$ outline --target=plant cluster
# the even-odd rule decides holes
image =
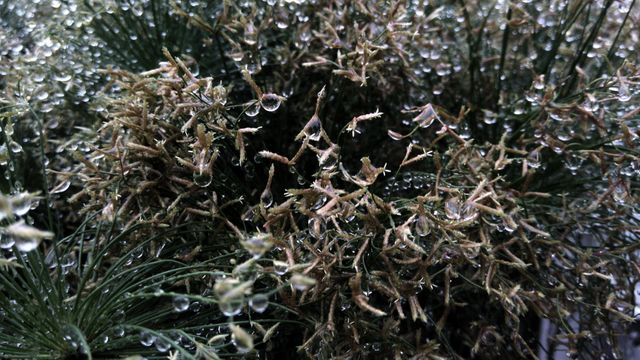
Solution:
[[[597,358],[620,355],[619,337],[640,312],[638,280],[640,141],[640,101],[639,36],[640,8],[634,0],[456,1],[370,1],[262,0],[234,2],[89,0],[52,2],[58,22],[40,24],[43,8],[0,2],[0,13],[9,13],[0,30],[9,47],[0,49],[0,89],[4,89],[0,159],[7,168],[0,208],[4,209],[2,293],[0,353],[10,357],[111,357],[137,354],[148,357],[199,358],[272,356],[336,358],[494,358],[506,354],[530,359],[563,348],[573,357]],[[42,192],[27,223],[11,219],[21,197],[32,199],[23,187]],[[539,344],[538,323],[543,318],[558,327],[549,344]],[[36,245],[21,249],[14,234],[29,230]],[[17,169],[29,169],[36,162],[39,177],[29,181]],[[51,79],[37,74],[75,74]],[[57,28],[60,36],[48,42],[49,34]]]

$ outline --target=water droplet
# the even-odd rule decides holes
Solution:
[[[126,314],[124,310],[122,309],[118,309],[113,313],[112,318],[115,322],[123,322],[126,318]]]
[[[290,278],[290,282],[294,288],[300,291],[303,291],[307,289],[315,284],[316,280],[305,275],[299,274],[295,274]]]
[[[212,181],[213,178],[211,174],[208,170],[196,170],[193,175],[193,179],[194,183],[200,187],[206,187],[210,185]]]
[[[626,102],[630,100],[631,98],[632,97],[628,87],[625,83],[621,82],[620,83],[618,89],[618,100],[622,102]]]
[[[416,235],[421,236],[419,237],[425,236],[429,234],[431,230],[431,228],[429,225],[427,218],[424,216],[420,216],[416,221],[415,225]]]
[[[461,216],[461,202],[459,198],[457,197],[451,197],[446,201],[445,206],[445,213],[448,218],[454,220],[459,220]]]
[[[273,199],[274,201],[273,195],[270,189],[266,189],[261,193],[260,200],[261,203],[265,208],[269,208],[273,203]]]
[[[591,95],[587,94],[582,106],[586,111],[593,112],[597,111],[599,109],[599,105],[595,98]]]
[[[220,85],[215,86],[211,91],[211,97],[213,101],[215,104],[219,104],[223,106],[227,103],[227,91],[225,87],[220,84]]]
[[[540,154],[538,150],[536,149],[529,153],[527,157],[527,163],[529,167],[529,168],[536,169],[540,167],[541,163]]]
[[[616,203],[621,205],[625,203],[628,194],[626,184],[622,181],[618,181],[617,185],[614,188],[612,194],[613,198]]]
[[[252,22],[248,22],[245,26],[244,31],[244,40],[246,44],[250,45],[254,45],[257,43],[258,39],[258,34],[257,30]]]
[[[318,239],[324,237],[326,229],[326,225],[325,220],[319,217],[311,217],[308,221],[308,228],[309,233],[313,238]]]
[[[320,140],[321,136],[322,126],[321,122],[318,116],[314,115],[307,125],[305,131],[305,133],[311,141],[316,141]]]
[[[155,341],[155,345],[156,349],[160,352],[166,352],[171,348],[171,344],[166,340],[163,338],[158,337]]]
[[[33,201],[33,197],[31,194],[24,192],[26,193],[20,193],[16,195],[11,198],[11,204],[14,214],[18,216],[22,216],[28,213],[31,207]]]
[[[289,25],[290,20],[289,19],[289,14],[285,7],[280,7],[280,8],[274,15],[274,21],[278,29],[286,29]]]
[[[60,82],[65,83],[69,82],[72,78],[73,77],[69,74],[60,74],[62,75],[57,75],[53,77],[54,80]]]
[[[241,299],[231,299],[224,302],[220,302],[218,305],[222,313],[226,316],[234,316],[240,314],[240,313],[242,309],[243,303]]]
[[[253,340],[250,334],[249,334],[244,330],[240,327],[235,325],[230,325],[232,332],[232,342],[236,348],[239,353],[247,353],[253,350],[254,345]]]
[[[173,297],[172,304],[176,312],[183,312],[189,309],[190,301],[186,296],[180,295]]]
[[[576,154],[572,153],[568,153],[565,157],[565,165],[574,175],[577,169],[578,170],[584,161],[584,159],[580,156]]]
[[[50,193],[53,194],[62,193],[69,189],[71,182],[69,179],[65,179],[67,180],[64,180],[51,190]]]
[[[274,272],[279,275],[284,275],[288,270],[288,265],[287,263],[283,261],[273,260],[273,264]]]
[[[275,94],[270,93],[266,94],[263,94],[260,100],[261,107],[265,110],[270,112],[274,112],[280,107],[281,101],[280,97]]]
[[[449,65],[450,64],[446,63],[441,62],[441,63],[436,64],[435,70],[436,68],[436,74],[441,77],[450,74]]]
[[[430,90],[432,94],[437,96],[441,94],[444,90],[444,84],[442,83],[438,83],[432,86],[434,87]]]
[[[153,345],[157,338],[157,336],[147,331],[143,330],[144,331],[141,331],[139,336],[140,338],[140,343],[144,346],[148,346],[146,347]]]
[[[318,197],[318,198],[312,206],[311,206],[310,210],[315,211],[319,210],[322,206],[324,206],[328,199],[329,198],[325,195],[322,195]]]
[[[524,114],[525,110],[524,106],[524,102],[521,100],[517,102],[516,102],[513,109],[513,114],[516,115],[520,115]]]
[[[492,125],[496,123],[497,121],[497,114],[489,110],[483,110],[484,115],[483,119],[484,123],[488,125]]]
[[[15,239],[13,237],[6,234],[0,234],[0,248],[3,249],[8,249],[12,247],[15,243]]]
[[[232,51],[228,53],[228,55],[233,61],[238,62],[242,61],[245,55],[241,48],[237,48]]]
[[[11,141],[9,145],[11,152],[15,154],[20,153],[23,151],[23,147],[18,143],[14,141]]]
[[[138,17],[142,16],[144,11],[143,6],[143,2],[134,2],[132,7],[131,8],[133,14],[137,17]]]
[[[263,294],[256,294],[250,298],[249,301],[249,305],[255,312],[259,313],[263,313],[267,308],[269,304],[269,300],[267,296]]]
[[[36,99],[41,101],[45,100],[49,97],[49,93],[45,90],[40,90],[40,91],[36,93]]]
[[[10,121],[8,121],[5,126],[4,129],[5,133],[10,137],[14,134],[14,130],[13,123]]]
[[[1,144],[3,145],[0,145],[0,165],[2,166],[6,166],[10,159],[9,154],[9,152],[5,144]]]
[[[510,222],[505,219],[503,221],[503,227],[506,232],[511,233],[515,231],[517,227],[517,223],[516,225],[515,222]]]
[[[115,336],[117,337],[121,337],[124,336],[125,332],[125,328],[121,326],[116,326],[113,331]]]
[[[539,90],[541,90],[545,88],[545,79],[544,75],[537,76],[533,83],[533,85],[534,89]]]
[[[253,103],[249,104],[247,108],[245,110],[245,114],[250,117],[254,117],[258,115],[260,111],[261,107],[261,106],[260,102],[256,101]]]
[[[266,233],[257,233],[241,241],[241,245],[256,259],[260,257],[270,250],[273,245],[272,239],[270,234]]]

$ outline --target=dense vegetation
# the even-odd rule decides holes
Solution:
[[[588,359],[622,357],[619,339],[640,312],[638,279],[640,144],[640,6],[633,0],[454,1],[274,0],[232,1],[102,0],[0,1],[0,189],[0,358],[124,358],[216,359],[225,357],[443,359],[514,357],[533,358],[562,349],[572,357]],[[541,344],[537,327],[544,318],[556,328],[549,343]]]

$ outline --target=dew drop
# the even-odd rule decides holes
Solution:
[[[172,304],[176,312],[183,312],[189,309],[190,301],[186,296],[180,295],[173,297]]]
[[[587,94],[586,98],[582,104],[582,106],[586,111],[593,112],[597,111],[599,109],[599,105],[596,100],[592,95],[588,94]]]
[[[243,51],[241,51],[243,50],[238,48],[233,51],[229,52],[228,55],[233,61],[238,62],[242,61],[245,55]]]
[[[533,83],[533,85],[534,89],[539,90],[540,90],[544,89],[545,85],[545,80],[544,75],[537,76]]]
[[[315,202],[311,207],[310,210],[315,211],[319,210],[322,206],[324,206],[328,199],[326,195],[322,195],[318,197],[318,198]]]
[[[51,194],[55,194],[62,193],[69,189],[71,182],[69,179],[66,179],[59,184],[50,191]]]
[[[64,74],[60,75],[57,75],[53,77],[54,80],[60,82],[65,83],[69,82],[72,78],[73,77],[69,74]]]
[[[622,205],[625,203],[627,196],[627,189],[624,182],[623,181],[619,181],[617,185],[613,188],[612,196],[614,200],[617,204]]]
[[[162,338],[157,338],[155,341],[155,346],[158,351],[162,353],[165,352],[167,352],[171,347],[170,343],[166,340]]]
[[[322,125],[320,119],[315,115],[314,115],[307,125],[305,131],[305,133],[311,141],[317,141],[321,139]]]
[[[257,43],[258,39],[258,35],[257,30],[252,22],[248,22],[245,26],[244,33],[244,40],[246,44],[250,45],[254,45]]]
[[[49,97],[49,93],[45,90],[40,90],[36,95],[36,99],[41,101],[45,100]]]
[[[445,206],[445,213],[448,218],[454,220],[459,220],[461,216],[461,202],[459,198],[457,197],[451,197],[446,201]]]
[[[241,245],[252,255],[254,259],[260,258],[263,255],[270,250],[273,244],[272,242],[271,235],[267,233],[257,233],[250,236],[245,239],[246,240],[241,241]]]
[[[10,137],[11,136],[15,133],[14,132],[13,122],[9,121],[10,122],[7,122],[4,128],[5,133]]]
[[[273,203],[274,199],[273,200],[273,195],[270,189],[266,189],[261,193],[260,200],[261,203],[265,208],[269,208]]]
[[[301,274],[295,274],[290,278],[290,282],[295,289],[301,291],[303,291],[307,289],[315,284],[315,279],[309,277]]]
[[[199,171],[201,170],[196,170],[193,175],[193,179],[194,183],[200,187],[206,187],[210,185],[211,183],[213,178],[210,172],[205,170]]]
[[[281,104],[281,100],[279,96],[275,94],[269,93],[267,94],[263,94],[260,100],[260,103],[263,109],[269,112],[274,112],[279,108]]]
[[[134,4],[131,8],[133,14],[137,17],[138,17],[142,16],[144,11],[143,6],[143,2],[134,2]]]
[[[3,249],[8,249],[12,247],[15,243],[15,239],[11,236],[6,234],[0,234],[0,248]]]
[[[247,108],[245,110],[245,114],[250,117],[254,117],[258,115],[260,111],[261,107],[261,106],[260,102],[256,101],[256,102],[249,104]]]
[[[249,305],[255,312],[259,313],[263,313],[267,308],[269,304],[269,301],[267,296],[263,294],[254,294],[249,300]]]
[[[20,153],[23,151],[23,147],[18,143],[14,141],[11,141],[9,145],[11,152],[15,154]]]
[[[533,150],[532,152],[528,154],[527,159],[527,163],[529,167],[529,168],[536,169],[540,167],[541,163],[540,154],[538,150]]]
[[[140,343],[144,346],[148,346],[146,347],[153,345],[157,338],[157,336],[152,334],[152,333],[142,330],[144,331],[141,331],[139,336],[140,338]]]
[[[415,228],[416,232],[416,236],[417,235],[421,237],[425,236],[429,234],[431,230],[427,219],[425,216],[420,216],[416,221]]]
[[[124,336],[125,332],[125,331],[124,327],[120,326],[116,326],[113,331],[115,336],[117,337],[121,337]]]
[[[618,88],[618,97],[617,95],[618,100],[622,102],[626,102],[630,100],[632,96],[627,85],[621,82]]]
[[[254,345],[253,344],[253,340],[251,336],[244,330],[238,326],[232,325],[232,342],[236,348],[239,353],[247,353],[253,350]]]
[[[33,201],[33,197],[27,193],[20,193],[12,197],[11,201],[14,214],[18,216],[22,216],[28,213],[31,207]]]
[[[289,19],[289,15],[285,8],[281,7],[275,14],[274,16],[274,20],[277,27],[277,28],[282,29],[286,29],[289,25],[290,20]]]
[[[288,265],[287,263],[283,261],[273,260],[273,264],[274,272],[279,275],[284,275],[288,270]]]
[[[523,101],[517,101],[513,109],[513,114],[516,115],[520,115],[524,114],[525,110]]]
[[[222,313],[226,316],[234,316],[240,314],[243,305],[242,300],[238,299],[231,299],[224,302],[220,302],[218,305]]]
[[[6,166],[10,159],[9,152],[5,144],[1,144],[3,145],[0,145],[0,165],[2,166]]]
[[[225,87],[221,85],[216,85],[211,91],[211,95],[212,99],[215,104],[219,104],[223,106],[227,103],[227,91]]]
[[[497,121],[497,115],[493,112],[489,110],[483,110],[484,115],[483,119],[484,123],[488,125],[492,125],[496,123]]]
[[[584,159],[576,154],[570,153],[565,156],[565,166],[575,175],[575,171],[579,169]]]
[[[432,94],[437,96],[442,94],[444,90],[444,84],[442,83],[438,83],[434,85],[432,89]]]

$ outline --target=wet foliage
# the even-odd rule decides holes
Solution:
[[[9,357],[100,358],[135,356],[179,359],[232,357],[445,359],[513,357],[536,358],[561,350],[575,358],[611,358],[624,356],[618,342],[640,313],[638,278],[640,143],[640,100],[639,37],[640,7],[635,0],[515,1],[357,1],[273,0],[204,2],[150,0],[18,2],[0,0],[1,185],[6,196],[0,198],[2,226],[0,276],[0,355]],[[537,326],[543,318],[558,328],[548,344],[541,344]]]

